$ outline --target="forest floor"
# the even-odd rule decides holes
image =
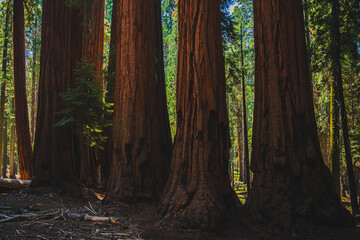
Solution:
[[[41,189],[35,192],[27,189],[12,191],[5,191],[0,189],[0,239],[106,239],[134,239],[175,240],[194,239],[215,240],[244,239],[248,240],[263,239],[286,239],[333,240],[360,239],[360,221],[357,227],[339,228],[317,227],[309,225],[298,226],[290,231],[277,230],[264,226],[257,226],[251,223],[243,207],[238,207],[232,210],[220,233],[203,232],[196,230],[182,230],[161,222],[161,217],[156,212],[156,206],[144,203],[129,205],[123,203],[104,205],[101,201],[103,195],[89,190],[79,198],[61,194],[57,190]]]

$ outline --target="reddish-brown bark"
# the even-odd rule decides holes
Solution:
[[[178,1],[179,19],[179,36],[177,86],[176,96],[177,102],[177,129],[172,157],[169,180],[164,191],[159,210],[165,217],[187,228],[215,229],[222,224],[228,208],[233,206],[239,201],[230,185],[228,169],[229,149],[230,145],[226,102],[224,61],[221,34],[221,23],[220,0],[192,0],[192,1]]]
[[[287,1],[271,0],[267,1],[255,0],[254,4],[256,68],[254,124],[251,168],[254,173],[254,178],[248,200],[247,206],[254,220],[267,221],[277,225],[289,227],[300,219],[304,219],[321,224],[340,224],[349,223],[350,216],[342,206],[332,186],[329,169],[324,165],[317,133],[313,106],[309,67],[308,65],[301,0]]]
[[[35,168],[34,170],[35,178],[32,185],[57,185],[62,187],[73,186],[79,183],[79,167],[76,159],[77,147],[74,131],[75,130],[69,127],[56,128],[54,123],[58,122],[60,117],[55,115],[56,112],[60,112],[64,108],[65,104],[59,94],[60,93],[75,85],[75,77],[73,71],[74,67],[81,57],[81,32],[79,11],[70,8],[66,6],[63,0],[44,0],[43,5],[40,65],[40,74],[38,104],[37,118],[33,160]]]
[[[120,0],[115,20],[116,32],[118,36],[115,43],[115,50],[116,54],[115,63],[114,119],[113,124],[113,151],[111,173],[108,193],[106,197],[107,201],[126,200],[157,199],[166,182],[170,163],[171,145],[171,139],[165,99],[165,90],[163,68],[162,50],[161,35],[161,26],[159,13],[160,1]]]
[[[31,179],[33,175],[31,162],[32,154],[29,126],[28,107],[27,103],[25,74],[25,46],[24,11],[23,0],[14,0],[13,29],[13,48],[14,70],[14,86],[15,108],[15,115],[17,139],[18,159],[20,173],[21,179]]]
[[[82,10],[82,47],[81,58],[94,66],[95,73],[99,78],[98,84],[102,87],[103,83],[102,78],[104,42],[104,22],[105,4],[105,0],[92,0],[86,5],[81,6]],[[97,157],[97,149],[90,147],[88,142],[81,136],[79,136],[81,153],[81,180],[88,186],[96,186],[98,178],[97,173],[99,165]],[[98,101],[102,101],[101,97]]]

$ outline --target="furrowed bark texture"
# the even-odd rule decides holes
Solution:
[[[60,117],[55,115],[56,112],[60,112],[65,106],[63,100],[58,94],[65,91],[69,88],[75,86],[75,77],[73,72],[76,62],[80,61],[81,55],[81,29],[80,25],[81,19],[78,11],[70,8],[65,5],[63,0],[44,0],[43,5],[40,69],[39,93],[34,152],[35,178],[31,185],[55,185],[65,187],[71,187],[79,183],[79,166],[76,155],[75,131],[69,127],[63,127],[59,128],[55,127],[55,123],[58,122]]]
[[[32,158],[32,151],[30,138],[28,109],[26,92],[25,67],[25,45],[24,12],[23,0],[14,0],[13,27],[13,48],[14,70],[14,86],[15,108],[15,115],[17,139],[18,159],[19,164],[20,176],[23,179],[31,179],[33,175],[31,160]]]
[[[226,210],[238,202],[235,194],[230,185],[228,170],[229,149],[230,144],[226,103],[224,62],[221,37],[221,25],[220,1],[197,0],[189,1],[178,1],[179,19],[179,43],[177,81],[177,130],[172,157],[170,176],[162,197],[159,211],[168,219],[183,227],[188,228],[217,229],[224,220]]]
[[[115,46],[116,55],[115,64],[115,90],[114,94],[113,151],[111,173],[108,193],[106,197],[107,201],[125,200],[156,199],[162,191],[167,179],[170,162],[171,146],[171,139],[165,97],[165,90],[163,69],[163,57],[156,54],[162,52],[162,43],[156,42],[161,40],[157,31],[161,31],[160,14],[160,1],[140,0],[120,0],[116,20],[116,32],[118,36]]]
[[[254,179],[247,203],[247,207],[253,219],[260,221],[269,221],[273,224],[288,227],[292,225],[297,219],[304,219],[321,224],[347,224],[351,219],[348,213],[342,206],[333,188],[330,173],[323,162],[317,134],[313,105],[309,68],[306,54],[305,37],[301,1],[286,1],[272,0],[267,1],[255,0],[254,5],[256,64],[255,102],[253,142],[251,168],[254,173]]]
[[[102,75],[103,65],[104,39],[104,24],[105,4],[105,0],[92,0],[88,5],[82,6],[82,15],[83,19],[81,23],[82,27],[82,59],[87,61],[93,65],[95,72],[95,74],[99,76],[98,83],[102,88],[103,83],[101,75]],[[95,157],[97,150],[89,145],[85,146],[81,146],[81,180],[88,186],[93,186],[97,185],[97,177],[98,159]],[[81,141],[79,142],[84,145],[86,141]],[[79,137],[80,141],[82,139],[82,137]],[[98,100],[102,102],[102,99]]]

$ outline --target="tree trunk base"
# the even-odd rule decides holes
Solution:
[[[226,210],[236,205],[236,201],[233,200],[233,196],[223,197],[223,199],[216,199],[213,193],[202,190],[199,190],[195,193],[190,193],[183,190],[177,190],[172,196],[164,199],[162,204],[157,211],[165,216],[163,221],[182,228],[189,229],[198,229],[215,231],[220,231],[223,224],[226,218]]]

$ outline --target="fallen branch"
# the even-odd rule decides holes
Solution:
[[[98,222],[106,222],[117,223],[116,219],[112,217],[103,217],[93,216],[86,214],[83,219],[83,220],[87,221]]]
[[[0,223],[8,222],[12,221],[25,220],[32,219],[38,215],[36,214],[28,214],[26,215],[14,215],[4,219],[0,220]]]
[[[19,189],[28,187],[32,181],[28,180],[12,179],[0,178],[0,188],[7,189]]]

